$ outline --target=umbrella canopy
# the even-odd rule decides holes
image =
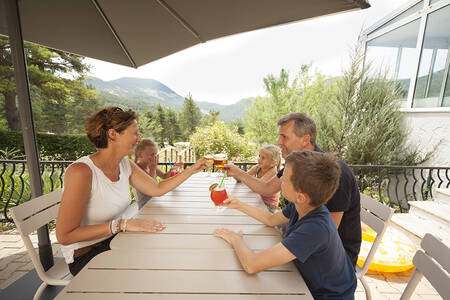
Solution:
[[[136,68],[163,57],[200,43],[225,36],[330,14],[370,7],[366,0],[316,0],[312,1],[300,0],[137,0],[38,0],[19,0],[18,3],[24,40],[67,52]],[[0,34],[8,35],[7,26],[0,21]]]

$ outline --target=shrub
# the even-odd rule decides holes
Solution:
[[[85,134],[64,134],[60,135],[41,133],[37,133],[37,143],[39,154],[41,160],[75,160],[80,157],[92,153],[96,151],[95,147],[90,143]],[[22,133],[15,131],[10,132],[6,131],[0,131],[0,139],[1,141],[0,150],[6,151],[6,149],[17,149],[17,155],[25,155]]]
[[[196,132],[191,136],[190,141],[195,150],[197,158],[201,157],[206,153],[226,153],[231,161],[238,153],[239,155],[238,161],[250,161],[255,160],[256,154],[256,146],[249,144],[248,138],[239,135],[236,129],[231,129],[226,126],[224,122],[219,121],[208,127],[197,128]]]

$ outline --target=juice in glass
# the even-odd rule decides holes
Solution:
[[[224,200],[228,198],[228,196],[226,192],[225,188],[223,185],[222,187],[216,186],[211,192],[210,196],[212,201],[213,201],[216,206],[220,206],[222,205]]]
[[[226,163],[227,165],[227,155],[225,154],[215,154],[214,157],[214,164],[216,167],[217,168],[223,168]]]
[[[170,173],[170,177],[174,176],[180,173],[179,168],[177,167],[173,167],[175,168],[172,168]]]

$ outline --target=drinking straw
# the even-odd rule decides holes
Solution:
[[[167,157],[170,165],[170,168],[172,168],[172,164],[169,157]]]
[[[222,185],[227,174],[226,170],[224,173],[224,176],[223,176],[221,181],[219,185],[219,188],[223,186]]]

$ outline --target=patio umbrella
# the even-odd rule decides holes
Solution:
[[[312,1],[298,0],[135,0],[20,0],[18,4],[24,40],[60,50],[122,65],[138,67],[168,55],[200,43],[225,36],[340,12],[370,7],[366,0],[316,0]],[[9,35],[5,24],[0,24],[0,34]]]
[[[331,14],[370,7],[367,0],[164,0],[0,0],[0,34],[10,36],[14,67],[17,93],[19,100],[19,112],[29,173],[32,196],[36,197],[42,195],[42,188],[39,171],[39,161],[36,144],[23,44],[24,40],[67,52],[136,68],[140,66],[194,45],[225,36]],[[49,268],[53,262],[47,228],[42,228],[38,232],[40,257],[45,268]]]

